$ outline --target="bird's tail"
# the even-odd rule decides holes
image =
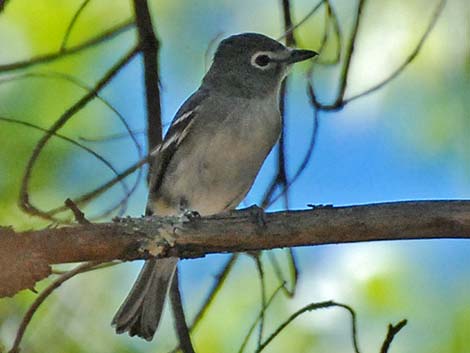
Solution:
[[[174,275],[178,259],[176,258],[166,258],[162,259],[152,259],[146,261],[135,283],[127,297],[112,320],[112,324],[115,328],[118,334],[128,332],[130,336],[136,335],[149,341],[152,339],[157,328],[160,320],[166,296]]]

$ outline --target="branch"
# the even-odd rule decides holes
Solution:
[[[61,52],[65,50],[71,33],[76,23],[83,11],[90,2],[92,0],[84,0],[77,10],[74,14],[67,28],[65,33],[61,44],[60,49]]]
[[[35,299],[32,305],[31,305],[23,318],[19,328],[12,347],[8,353],[19,353],[20,349],[19,347],[25,332],[35,313],[40,306],[49,296],[53,291],[59,287],[66,281],[78,274],[85,272],[98,265],[99,265],[99,262],[91,262],[89,263],[85,263],[78,266],[72,270],[67,272],[55,280],[43,290],[39,296]]]
[[[470,201],[465,200],[449,201],[424,201],[400,202],[341,207],[319,207],[309,210],[267,213],[265,226],[254,223],[250,211],[236,211],[182,223],[180,217],[154,217],[121,219],[116,222],[74,226],[16,233],[10,228],[0,228],[0,281],[0,297],[13,294],[21,289],[32,287],[37,280],[47,277],[49,271],[44,271],[44,265],[73,262],[147,259],[151,256],[189,258],[201,257],[211,253],[238,252],[300,246],[368,241],[387,240],[452,238],[470,238]],[[174,238],[174,244],[169,245],[166,239]],[[23,278],[32,278],[29,283],[21,282]],[[35,273],[36,268],[43,270],[39,273]]]
[[[153,150],[162,140],[161,108],[160,103],[159,76],[158,54],[159,50],[159,42],[156,36],[153,28],[148,4],[146,0],[134,0],[134,8],[139,38],[139,42],[143,56],[145,87],[147,114],[147,129],[148,151]]]
[[[64,50],[36,56],[29,59],[7,64],[0,65],[0,72],[4,72],[21,69],[44,63],[50,62],[76,53],[89,48],[95,47],[100,44],[112,39],[134,27],[134,22],[131,20],[127,20],[82,43],[68,48]]]
[[[180,291],[178,269],[176,269],[173,280],[171,286],[169,290],[169,294],[172,306],[174,321],[175,330],[177,334],[180,343],[180,347],[183,353],[195,353],[190,337],[190,331],[187,326],[186,321],[185,314],[183,309],[181,295]]]
[[[443,10],[447,0],[440,0],[437,5],[432,14],[431,19],[425,31],[421,37],[419,41],[412,52],[408,56],[403,63],[390,74],[387,78],[368,89],[349,98],[344,100],[343,105],[374,92],[380,89],[394,79],[400,75],[404,70],[415,58],[419,53],[425,42],[430,34],[432,30],[435,26]]]
[[[29,214],[51,220],[55,220],[51,215],[42,211],[30,202],[29,187],[31,180],[33,169],[43,149],[54,134],[59,130],[78,112],[94,99],[99,91],[104,87],[120,72],[123,67],[127,65],[138,52],[138,47],[135,47],[126,54],[106,72],[104,76],[96,83],[92,90],[87,93],[79,100],[65,111],[54,123],[47,132],[40,139],[35,146],[29,159],[22,179],[20,193],[18,202],[21,208]]]
[[[256,349],[255,353],[259,353],[267,347],[273,339],[279,335],[286,327],[298,317],[305,313],[312,311],[334,307],[339,307],[344,309],[348,311],[351,317],[351,331],[353,343],[354,351],[356,353],[361,353],[358,346],[357,331],[357,321],[355,312],[350,306],[332,301],[326,301],[324,302],[312,303],[308,305],[297,311],[293,314],[276,329],[263,343],[263,344]]]
[[[406,326],[407,322],[406,318],[395,325],[389,324],[387,334],[380,351],[380,353],[387,353],[394,338],[404,326]]]
[[[9,0],[0,0],[0,13],[4,10],[6,5]]]

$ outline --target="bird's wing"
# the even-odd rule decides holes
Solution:
[[[150,186],[149,193],[151,194],[156,192],[160,187],[167,168],[178,147],[187,135],[198,114],[201,103],[208,97],[208,92],[200,89],[189,97],[177,112],[163,141],[156,151],[153,166],[151,172]],[[147,214],[151,214],[150,210],[147,208]]]

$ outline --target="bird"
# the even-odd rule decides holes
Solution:
[[[243,33],[230,36],[221,41],[215,52],[212,63],[200,86],[182,105],[176,113],[162,143],[157,148],[151,170],[146,214],[158,216],[173,216],[196,212],[200,217],[234,210],[248,193],[264,161],[278,140],[281,132],[281,116],[279,108],[279,97],[281,85],[292,64],[312,58],[319,54],[310,50],[289,48],[276,40],[259,33]],[[178,258],[147,259],[134,285],[112,320],[112,324],[118,334],[127,332],[131,336],[138,336],[148,341],[152,340],[159,325],[166,297],[176,269]]]

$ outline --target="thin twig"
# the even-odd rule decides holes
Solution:
[[[238,351],[238,353],[243,353],[244,350],[258,322],[264,314],[269,307],[276,296],[280,291],[284,287],[285,283],[281,283],[275,290],[265,303],[265,305],[260,311],[258,315],[253,323],[250,327]]]
[[[102,156],[90,148],[66,136],[59,133],[54,133],[53,136],[63,140],[81,149],[95,157],[95,158],[101,162],[113,172],[116,176],[120,176],[118,172],[113,165]],[[28,122],[10,118],[0,117],[0,121],[16,124],[32,128],[41,131],[46,132],[49,130]],[[121,182],[124,192],[128,192],[128,186],[123,182]]]
[[[277,171],[270,184],[267,188],[261,202],[261,208],[266,208],[269,203],[272,196],[278,186],[283,186],[282,190],[286,190],[288,183],[286,170],[287,166],[286,167],[287,162],[285,157],[286,153],[285,138],[286,134],[285,113],[287,90],[287,86],[289,78],[287,77],[281,85],[279,105],[281,116],[281,132],[277,152]],[[296,42],[293,25],[290,0],[281,0],[284,32],[286,34],[281,37],[285,39],[285,44],[288,46],[295,46]],[[287,193],[281,193],[284,198],[284,208],[288,209],[288,194]]]
[[[261,308],[260,312],[261,314],[259,322],[259,332],[258,337],[257,348],[261,346],[264,328],[265,320],[264,309],[267,305],[266,298],[266,289],[265,278],[262,261],[261,260],[261,253],[257,253],[253,255],[255,262],[259,278],[260,286],[260,290]]]
[[[82,273],[90,272],[106,268],[121,264],[123,262],[121,261],[115,260],[117,261],[105,262],[100,264],[94,267],[88,269],[81,272]],[[64,270],[52,269],[51,273],[55,275],[62,275],[69,272],[69,270]]]
[[[340,307],[345,309],[349,312],[351,316],[352,326],[351,332],[353,344],[354,349],[355,353],[361,353],[358,347],[356,315],[354,311],[350,306],[332,301],[327,301],[325,302],[313,303],[306,306],[302,308],[294,313],[273,332],[262,344],[255,352],[256,353],[260,352],[280,333],[293,321],[302,314],[306,312],[333,307]]]
[[[300,27],[307,21],[316,13],[323,3],[327,2],[326,0],[322,0],[312,8],[299,22],[294,25],[290,24],[292,25],[286,30],[284,32],[281,36],[276,39],[279,41],[292,34],[294,31]]]
[[[326,10],[324,26],[324,30],[322,38],[319,49],[317,50],[319,54],[318,58],[314,61],[312,61],[311,69],[306,73],[308,73],[307,77],[312,76],[313,68],[317,65],[327,66],[334,65],[338,64],[340,60],[341,55],[342,43],[341,31],[339,25],[338,19],[336,13],[329,0],[326,0],[325,3]],[[326,60],[322,59],[322,54],[330,38],[330,29],[331,25],[333,29],[334,38],[337,43],[337,48],[334,56],[332,59]]]
[[[351,38],[346,53],[345,63],[342,69],[339,92],[337,97],[333,104],[323,104],[318,101],[313,87],[313,83],[311,82],[308,87],[311,104],[318,109],[324,111],[334,111],[342,109],[347,104],[355,100],[379,90],[402,73],[407,66],[416,58],[436,24],[446,4],[446,0],[440,0],[433,11],[431,18],[427,27],[414,49],[401,65],[384,80],[360,93],[354,95],[348,98],[344,98],[345,91],[346,91],[349,68],[354,50],[354,46],[359,27],[359,21],[363,8],[364,0],[360,0],[356,15]]]
[[[363,12],[364,7],[366,0],[359,0],[353,23],[351,35],[346,47],[344,63],[341,70],[338,92],[333,104],[330,105],[321,103],[317,100],[313,86],[313,82],[309,84],[309,92],[311,104],[317,109],[325,111],[334,111],[339,110],[344,107],[344,97],[348,83],[350,68],[354,52]],[[336,31],[340,30],[338,26]]]
[[[290,178],[286,186],[274,197],[273,196],[278,185],[276,179],[273,180],[264,195],[262,205],[263,208],[267,208],[274,204],[279,198],[285,196],[289,189],[297,180],[309,164],[315,146],[319,122],[318,115],[319,111],[315,108],[316,99],[313,99],[312,104],[314,108],[312,135],[310,142],[304,157],[299,167],[292,178]],[[337,16],[329,1],[325,0],[326,12],[324,31],[319,49],[318,50],[320,56],[324,49],[329,38],[329,32],[330,22],[333,23],[333,30],[338,44],[338,48],[334,57],[333,60],[321,62],[317,60],[313,62],[311,67],[307,72],[306,76],[311,77],[316,64],[320,63],[322,65],[333,65],[339,62],[342,44],[340,28],[339,27]],[[313,83],[307,81],[309,91],[313,89]]]
[[[107,135],[97,136],[93,137],[79,136],[78,139],[84,142],[91,143],[101,143],[112,142],[129,137],[129,133],[127,132],[124,133],[121,132]],[[138,130],[131,130],[131,132],[133,136],[142,135],[146,133],[146,131],[142,129]]]
[[[285,137],[287,134],[285,121],[288,89],[289,78],[286,78],[282,84],[280,96],[280,108],[282,123],[282,129],[279,142],[278,155],[278,165],[277,184],[284,190],[286,190],[288,185],[287,170],[286,150]],[[286,45],[294,47],[296,46],[296,39],[294,30],[289,31],[289,29],[293,27],[293,23],[291,11],[291,5],[290,0],[281,0],[282,2],[283,25],[286,33],[285,40]],[[283,195],[284,208],[289,210],[289,203],[288,194],[286,191]]]
[[[65,51],[69,37],[73,28],[81,14],[85,8],[90,2],[90,0],[84,0],[75,13],[70,22],[67,28],[62,41],[60,48],[60,52],[61,52]]]
[[[148,155],[136,162],[122,172],[117,176],[105,182],[96,188],[88,192],[73,200],[77,205],[83,205],[100,195],[133,173],[147,163],[151,159],[155,157],[152,155]],[[61,206],[50,210],[46,212],[49,215],[55,215],[67,209],[63,206]]]
[[[120,208],[118,216],[122,216],[125,212],[127,208],[127,204],[130,197],[135,191],[139,185],[143,172],[142,168],[139,168],[134,182],[131,188],[128,188],[126,183],[122,181],[121,182],[125,187],[124,194],[119,201],[97,216],[91,217],[89,219],[99,219],[108,216],[118,208]],[[142,147],[136,137],[131,128],[122,114],[108,101],[97,92],[96,93],[95,97],[111,110],[117,117],[126,130],[126,135],[130,137],[136,148],[138,159],[142,159],[143,155]],[[53,72],[49,72],[47,73],[28,73],[13,77],[16,78],[30,77],[49,78],[53,78],[62,79],[72,83],[88,92],[93,92],[93,87],[90,87],[74,77],[63,73]],[[50,212],[45,212],[52,215]],[[118,175],[117,172],[114,174]]]
[[[28,161],[23,177],[20,191],[19,204],[24,211],[32,215],[51,220],[55,220],[54,217],[42,211],[33,205],[31,203],[29,197],[29,184],[31,179],[33,168],[42,150],[53,135],[56,132],[79,111],[85,107],[96,95],[121,69],[130,62],[132,58],[138,53],[138,47],[134,47],[115,64],[111,68],[98,82],[94,87],[92,91],[88,93],[77,102],[65,111],[38,142],[35,147]]]
[[[71,210],[74,215],[76,221],[80,224],[84,225],[91,224],[91,222],[87,219],[86,219],[85,215],[78,207],[70,198],[67,198],[64,203],[66,207],[67,207]]]
[[[299,167],[297,169],[293,177],[289,181],[286,189],[282,190],[278,195],[274,197],[270,196],[269,199],[269,203],[265,207],[269,207],[277,201],[281,197],[283,192],[287,192],[288,189],[293,185],[306,169],[311,161],[311,157],[315,148],[319,129],[319,111],[316,109],[314,109],[314,115],[312,120],[313,124],[311,136],[308,148]]]
[[[66,273],[55,280],[48,286],[43,290],[31,305],[28,310],[24,316],[22,321],[18,329],[13,346],[8,353],[19,353],[20,350],[19,347],[24,336],[25,332],[35,313],[39,307],[47,298],[52,292],[60,286],[66,281],[78,274],[88,270],[97,265],[101,263],[97,261],[93,261],[82,264],[78,266],[74,269]]]
[[[229,258],[216,276],[215,274],[215,281],[208,293],[203,303],[195,317],[191,326],[191,331],[195,329],[201,321],[210,306],[219,292],[238,259],[239,255],[238,253],[233,253],[235,254],[231,254]]]
[[[380,353],[387,353],[394,338],[403,327],[407,324],[407,320],[405,319],[395,325],[389,324],[388,327],[388,331],[385,339],[383,343],[381,348]]]
[[[169,293],[172,305],[175,327],[176,332],[179,340],[179,346],[183,353],[195,353],[190,337],[188,326],[187,326],[181,298],[180,290],[179,285],[178,270],[177,268],[170,288]]]
[[[83,89],[88,92],[92,92],[93,88],[88,86],[76,78],[70,75],[58,72],[30,72],[0,79],[0,84],[31,78],[40,78],[64,80],[73,84]],[[130,190],[125,181],[119,180],[123,187],[124,193],[120,201],[101,214],[90,218],[94,219],[101,218],[108,213],[112,213],[116,208],[121,208],[119,215],[122,215],[125,211],[127,206],[127,202],[129,198],[136,190],[140,182],[142,175],[142,169],[138,168],[138,173]],[[96,91],[96,98],[104,104],[115,114],[126,130],[126,136],[130,136],[137,150],[137,156],[140,160],[143,156],[142,148],[137,138],[124,117],[114,106]],[[71,139],[59,134],[53,134],[81,148],[90,153],[103,162],[110,168],[117,177],[119,174],[113,166],[100,155],[89,148]],[[11,119],[0,119],[3,120],[17,123],[47,132],[47,129],[42,128],[29,123]],[[53,216],[58,212],[48,211],[47,213]],[[64,211],[67,209],[61,206],[58,210]]]
[[[349,98],[344,100],[344,105],[352,101],[367,95],[381,88],[387,84],[401,74],[404,70],[415,58],[419,53],[421,49],[432,30],[435,26],[439,17],[443,10],[447,0],[440,0],[437,5],[432,14],[431,19],[424,33],[420,39],[418,43],[412,52],[408,56],[403,63],[384,80],[368,89]]]
[[[190,327],[190,332],[194,331],[202,320],[202,319],[217,295],[220,291],[228,276],[236,262],[239,256],[238,252],[233,254],[231,254],[229,258],[216,276],[215,274],[215,281],[213,284],[195,317]],[[175,353],[180,349],[179,345],[168,353]]]
[[[71,75],[59,72],[52,71],[48,72],[29,72],[17,75],[6,77],[0,79],[0,84],[2,84],[19,80],[31,78],[56,79],[66,81],[88,92],[92,92],[93,88]],[[135,135],[141,132],[133,132],[123,115],[104,97],[97,92],[95,92],[95,97],[113,112],[125,128],[126,132],[125,136],[130,136],[137,150],[139,159],[143,156],[142,148]],[[79,139],[85,142],[96,142],[96,140],[79,137]]]
[[[363,11],[366,0],[359,0],[353,26],[351,37],[346,48],[345,61],[341,73],[341,77],[339,90],[335,104],[339,104],[342,102],[346,90],[349,77],[349,73],[354,52],[357,37],[359,30]]]
[[[298,269],[295,254],[292,248],[288,248],[289,254],[288,258],[291,277],[291,290],[285,285],[281,288],[287,297],[292,298],[295,294],[296,289],[298,280]],[[278,262],[275,254],[272,250],[268,252],[268,257],[274,270],[275,275],[281,283],[287,283],[284,278],[281,268]]]
[[[134,20],[127,20],[84,42],[80,44],[71,47],[61,52],[60,51],[36,56],[29,59],[7,64],[0,65],[0,72],[4,72],[26,68],[39,64],[50,62],[79,52],[86,49],[91,48],[108,41],[123,33],[134,27]]]

